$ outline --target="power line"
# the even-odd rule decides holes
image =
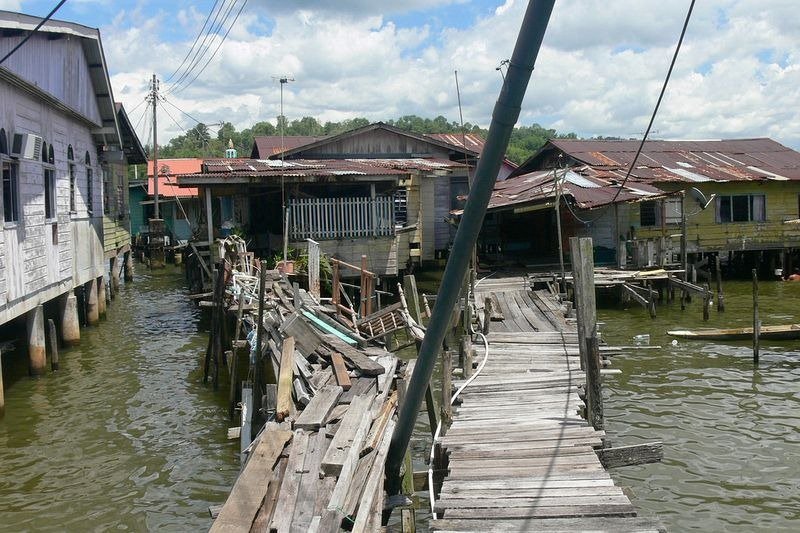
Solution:
[[[677,45],[655,106],[651,115],[648,125],[640,142],[634,157],[627,169],[626,173],[615,194],[608,204],[606,204],[606,209],[616,201],[626,184],[636,164],[645,144],[652,127],[667,87],[683,41],[691,16],[696,0],[691,0]],[[572,214],[577,220],[587,225],[592,223],[600,219],[604,213],[602,212],[595,218],[588,220],[580,219],[566,200],[565,203]]]
[[[162,106],[162,109],[177,127],[185,133],[183,134],[187,134],[187,133],[186,129],[181,126],[166,108]]]
[[[179,93],[189,87],[205,70],[216,55],[227,38],[230,32],[235,25],[244,8],[247,4],[248,0],[244,0],[234,19],[209,59],[206,62],[197,74],[187,83],[184,86],[173,91],[175,93]]]
[[[171,106],[192,120],[199,124],[208,125],[203,122],[197,119],[174,104],[169,100],[165,98],[163,101]]]
[[[231,13],[239,0],[234,0],[227,4],[227,10],[225,7],[225,3],[221,6],[213,23],[206,33],[200,46],[195,53],[187,67],[179,78],[168,90],[168,92],[174,91],[182,85],[187,78],[193,74],[197,67],[207,54],[213,43],[213,36],[217,35],[225,26],[229,18]],[[226,9],[222,19],[217,25],[216,21],[219,15],[225,9]],[[210,37],[211,41],[206,44]]]
[[[178,67],[173,72],[165,81],[166,82],[172,79],[175,75],[184,65],[189,56],[198,42],[200,37],[203,33],[207,25],[219,2],[219,0],[215,0],[214,4],[208,14],[205,20],[203,25],[198,33],[195,38],[190,48]]]
[[[147,98],[145,97],[133,108],[129,111],[127,111],[128,116],[131,116],[143,103],[147,102]]]
[[[0,64],[4,63],[4,62],[20,48],[49,20],[62,6],[67,0],[61,0],[50,12],[46,17],[42,19],[32,31],[19,43],[0,60]]]

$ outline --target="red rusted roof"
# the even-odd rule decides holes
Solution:
[[[631,179],[658,182],[682,182],[764,180],[800,180],[800,153],[767,138],[696,141],[647,141],[631,174]],[[632,162],[640,141],[585,140],[553,139],[539,153],[555,149],[598,171],[604,170],[623,176]],[[528,162],[536,161],[538,154]]]
[[[470,133],[466,134],[454,133],[434,133],[432,134],[424,134],[426,137],[450,144],[461,149],[465,148],[479,154],[482,153],[486,141],[479,135]]]
[[[276,154],[281,153],[282,149],[289,150],[313,143],[323,138],[323,136],[256,136],[254,139],[254,144],[251,157],[255,159],[266,159]]]
[[[194,158],[177,158],[173,159],[158,159],[159,174],[158,191],[160,197],[198,197],[198,192],[197,188],[182,188],[177,186],[177,176],[200,172],[203,160]],[[148,195],[154,195],[153,167],[153,161],[149,159],[147,168],[148,178]]]

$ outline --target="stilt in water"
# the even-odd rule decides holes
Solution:
[[[116,295],[119,290],[120,283],[119,274],[119,270],[117,262],[117,256],[110,258],[109,273],[109,282],[110,286],[109,295],[112,300]]]
[[[80,341],[80,326],[77,302],[77,298],[73,290],[64,294],[59,298],[60,308],[61,334],[64,345],[71,346],[77,345]]]
[[[48,333],[51,356],[51,370],[55,371],[59,370],[59,362],[58,341],[56,329],[54,321],[51,319],[47,319],[48,327]]]
[[[123,261],[124,267],[124,279],[125,283],[133,281],[133,271],[132,256],[130,251],[125,252]]]
[[[44,326],[44,310],[42,305],[39,305],[27,313],[27,334],[29,361],[29,371],[32,376],[37,376],[45,373],[46,363],[45,333]]]
[[[97,291],[97,298],[98,312],[99,318],[105,319],[107,308],[107,297],[105,281],[103,276],[101,276],[96,279]]]
[[[723,312],[725,308],[724,303],[724,297],[722,288],[721,267],[721,262],[718,254],[716,257],[716,281],[717,303],[717,312]]]
[[[99,324],[99,310],[98,299],[97,280],[93,278],[84,285],[85,289],[84,290],[86,297],[86,320],[88,325],[93,326]]]
[[[4,415],[5,406],[4,393],[4,388],[2,368],[2,352],[0,352],[0,419],[2,419]]]
[[[753,360],[756,365],[759,361],[759,355],[760,347],[759,345],[760,329],[761,324],[759,319],[758,296],[758,278],[757,269],[752,269],[753,289]]]

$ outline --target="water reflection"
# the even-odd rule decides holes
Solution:
[[[225,439],[227,416],[224,391],[215,393],[202,384],[199,364],[207,336],[198,330],[199,313],[185,297],[180,270],[169,270],[155,274],[142,273],[131,286],[125,287],[109,308],[107,321],[99,327],[83,329],[80,347],[61,351],[61,371],[36,380],[25,377],[24,359],[7,367],[6,416],[0,422],[0,529],[11,531],[104,531],[108,529],[178,531],[205,530],[210,524],[206,507],[223,502],[238,471],[237,443]]]

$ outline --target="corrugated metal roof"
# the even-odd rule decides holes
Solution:
[[[282,136],[258,136],[254,137],[254,144],[252,154],[252,158],[261,158],[265,159],[282,152],[282,146],[284,150],[290,150],[313,143],[324,138],[324,136]]]
[[[647,141],[631,175],[631,179],[658,182],[742,181],[755,180],[800,180],[800,153],[767,138],[749,139],[689,141]],[[632,162],[640,141],[582,140],[552,139],[540,153],[554,149],[558,150],[598,171],[622,171],[622,177]]]

